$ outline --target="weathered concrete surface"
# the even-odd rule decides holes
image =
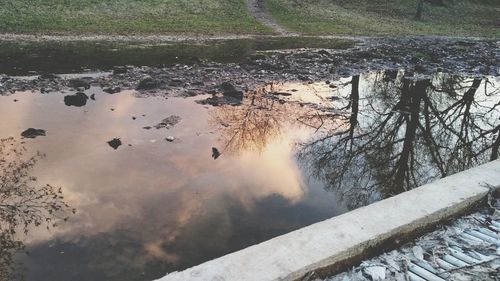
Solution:
[[[359,256],[402,235],[414,233],[461,213],[484,199],[490,190],[500,188],[500,159],[423,186],[399,195],[298,230],[180,272],[170,273],[160,281],[211,280],[223,281],[232,280],[244,281],[249,280],[296,280],[315,270],[331,266]]]

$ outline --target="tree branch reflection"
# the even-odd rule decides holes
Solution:
[[[348,105],[342,108],[347,111],[345,117],[334,119],[342,121],[342,125],[332,128],[324,127],[320,135],[301,145],[299,156],[314,176],[323,180],[329,189],[337,191],[351,209],[370,203],[377,199],[387,197],[485,162],[498,158],[498,134],[500,127],[498,121],[500,114],[497,107],[491,105],[494,100],[498,101],[498,90],[485,87],[483,93],[479,93],[480,85],[490,83],[486,80],[478,79],[466,79],[454,76],[436,75],[430,79],[416,80],[405,77],[401,74],[394,78],[392,73],[382,72],[372,79],[371,84],[360,97],[358,77],[352,79]],[[355,105],[360,104],[360,109]]]
[[[27,150],[17,141],[12,138],[0,139],[0,280],[15,280],[22,279],[22,275],[19,270],[19,265],[14,264],[14,255],[25,248],[20,236],[28,234],[30,227],[44,226],[49,229],[57,226],[58,221],[68,219],[67,214],[71,209],[64,199],[61,188],[50,185],[39,185],[36,178],[30,175],[35,165],[44,155],[39,152],[30,157],[23,157]]]
[[[254,150],[261,151],[265,148],[269,141],[280,136],[282,132],[282,126],[287,117],[284,113],[286,106],[279,103],[279,99],[272,99],[267,97],[268,89],[264,87],[251,92],[247,93],[246,98],[241,106],[223,105],[213,111],[210,120],[211,124],[216,126],[224,144],[221,153],[227,152],[236,153],[247,150]]]

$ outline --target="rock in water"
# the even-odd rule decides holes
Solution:
[[[38,129],[30,128],[21,133],[21,136],[25,138],[35,138],[39,136],[46,136],[46,131],[42,129]]]
[[[109,146],[110,146],[114,149],[116,150],[118,147],[122,145],[122,143],[120,139],[119,138],[115,138],[107,142]]]
[[[85,105],[86,105],[88,97],[86,94],[79,92],[74,95],[69,95],[64,97],[64,101],[65,105],[70,106],[81,107]]]
[[[171,136],[168,136],[166,139],[167,141],[172,142],[175,140],[175,137]]]
[[[213,147],[212,148],[212,156],[214,159],[214,160],[218,158],[221,154],[217,148]]]

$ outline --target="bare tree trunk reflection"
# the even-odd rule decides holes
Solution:
[[[353,77],[348,106],[341,108],[349,112],[348,120],[338,116],[331,116],[344,125],[325,129],[326,133],[302,145],[299,154],[300,159],[307,165],[313,176],[322,179],[328,188],[334,190],[346,200],[349,207],[356,208],[380,197],[384,198],[404,191],[498,157],[499,141],[497,136],[499,111],[478,100],[477,93],[483,80],[475,78],[469,86],[466,79],[445,75],[416,81],[401,77],[397,78],[383,73],[381,77],[377,76],[369,90],[360,94],[358,90],[359,81],[357,77]],[[486,92],[481,96],[491,98],[492,94]],[[487,157],[485,153],[491,149],[491,157]],[[361,99],[364,103],[357,108]],[[490,124],[494,119],[497,124]]]

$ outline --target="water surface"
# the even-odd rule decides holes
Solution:
[[[403,77],[403,72],[383,71],[326,83],[275,83],[247,93],[241,105],[209,106],[196,102],[210,96],[186,98],[143,97],[132,90],[110,95],[95,87],[85,91],[85,103],[67,105],[65,97],[77,92],[45,94],[22,92],[0,97],[1,138],[13,137],[28,149],[28,153],[43,152],[47,156],[38,162],[33,173],[40,182],[61,187],[67,201],[78,213],[49,231],[41,227],[31,227],[27,236],[21,236],[31,255],[18,255],[28,270],[24,274],[30,280],[152,280],[174,270],[180,270],[370,203],[442,177],[497,158],[499,144],[499,82],[496,78],[475,79],[439,74],[428,80],[416,80]],[[22,140],[19,135],[28,128],[44,129],[46,135]],[[180,116],[180,122],[155,128],[164,118]],[[120,146],[112,147],[107,142],[120,139]],[[214,159],[214,147],[220,155]]]

